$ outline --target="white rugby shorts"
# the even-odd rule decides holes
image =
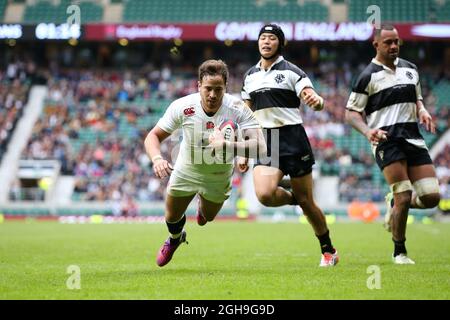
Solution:
[[[231,182],[232,175],[226,174],[214,175],[216,174],[206,174],[201,176],[203,177],[192,178],[184,174],[180,174],[178,170],[174,170],[171,175],[167,188],[167,193],[173,197],[186,197],[197,193],[207,200],[216,203],[222,203],[229,198],[232,189]]]

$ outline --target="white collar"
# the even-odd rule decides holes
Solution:
[[[267,71],[270,71],[274,65],[275,65],[285,59],[284,58],[284,57],[280,55],[272,64],[268,69]],[[256,65],[256,67],[260,69],[260,70],[264,69],[261,67],[261,59]]]
[[[381,66],[385,69],[388,70],[393,71],[393,70],[385,65],[375,58],[373,58],[371,62],[377,65]],[[397,67],[399,60],[398,56],[394,61],[393,63],[395,67],[396,65]]]

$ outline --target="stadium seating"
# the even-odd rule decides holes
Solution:
[[[307,0],[303,2],[292,0],[281,1],[271,0],[231,0],[227,1],[179,0],[153,1],[143,0],[115,1],[123,4],[123,22],[180,22],[211,23],[221,21],[267,21],[269,16],[271,21],[299,21],[316,22],[329,21],[329,8],[320,1]],[[381,21],[392,22],[450,22],[450,0],[439,1],[433,0],[401,0],[395,1],[379,0],[375,3],[381,8]],[[59,5],[55,5],[49,0],[40,0],[35,4],[26,6],[23,22],[33,23],[46,22],[63,23],[67,18],[66,8],[73,2],[69,0],[60,0]],[[80,3],[82,22],[101,22],[103,18],[104,5],[98,1],[85,0]],[[374,1],[366,0],[348,0],[348,21],[366,21],[369,15],[366,11],[369,6],[374,4]],[[8,0],[0,0],[0,21],[3,17],[4,11]]]
[[[162,192],[151,190],[152,171],[144,152],[142,142],[147,132],[160,118],[171,101],[188,93],[196,91],[195,67],[185,65],[177,67],[168,63],[169,72],[163,73],[159,67],[153,66],[146,70],[131,70],[122,73],[117,70],[81,71],[67,71],[67,77],[63,74],[51,79],[49,86],[49,96],[39,123],[35,127],[34,133],[22,158],[34,158],[33,149],[43,149],[39,145],[44,138],[49,138],[51,147],[47,149],[45,158],[61,160],[64,174],[74,175],[76,186],[72,199],[76,201],[95,200],[102,201],[113,200],[114,189],[128,184],[130,194],[139,201],[155,200],[162,198]],[[338,176],[340,180],[340,197],[342,201],[360,200],[381,201],[388,188],[380,171],[374,162],[370,147],[364,137],[344,123],[343,115],[351,80],[359,71],[349,66],[347,77],[337,64],[330,64],[320,74],[316,68],[304,69],[311,77],[315,87],[329,103],[325,112],[314,112],[307,108],[302,112],[305,127],[312,142],[317,163],[317,167],[322,175]],[[435,70],[424,68],[421,79],[425,101],[437,120],[439,133],[448,127],[450,92],[450,81]],[[230,82],[240,82],[238,67],[230,64]],[[439,135],[433,135],[422,131],[430,148]],[[62,124],[62,135],[58,137],[57,126],[50,126],[50,122]],[[245,70],[253,61],[242,61]],[[170,156],[173,144],[163,151]],[[228,92],[235,93],[239,92],[239,87]],[[158,188],[165,189],[162,182]]]
[[[251,0],[208,1],[194,0],[189,1],[179,0],[154,1],[138,0],[131,0],[125,3],[125,7],[123,20],[127,22],[200,22],[235,21],[266,21],[268,16],[272,21],[328,21],[328,8],[317,2],[308,2],[307,0],[303,6],[298,5],[296,1],[287,1],[285,6],[272,1],[258,5],[257,1]]]
[[[28,83],[22,83],[16,79],[15,81],[11,82],[7,80],[0,81],[0,162],[6,150],[9,141],[17,123],[23,112],[23,108],[26,102],[29,88]]]
[[[433,14],[435,5],[433,0],[396,0],[398,1],[380,0],[375,1],[367,0],[349,0],[349,12],[348,16],[350,21],[366,21],[369,15],[366,11],[369,6],[375,4],[379,6],[381,11],[381,20],[391,22],[422,22],[429,21]]]
[[[69,0],[61,0],[60,5],[54,5],[49,2],[39,2],[34,5],[27,5],[24,16],[24,22],[31,23],[39,23],[43,22],[62,23],[66,22],[68,15],[66,11],[68,7],[73,3]],[[89,2],[82,2],[79,4],[81,15],[81,23],[94,22],[101,22],[103,17],[103,7],[97,3]]]
[[[447,144],[445,148],[437,155],[435,159],[436,173],[441,185],[441,195],[443,199],[450,199],[450,166],[448,165],[450,162],[450,144]]]
[[[315,150],[316,157],[318,161],[321,174],[325,175],[339,176],[342,184],[346,182],[351,175],[356,179],[349,190],[342,189],[340,196],[341,200],[346,201],[351,201],[352,199],[378,201],[382,200],[382,195],[388,192],[388,187],[384,180],[382,173],[374,162],[368,163],[359,163],[361,155],[367,155],[372,159],[372,154],[370,146],[362,135],[353,129],[348,129],[344,135],[337,135],[329,134],[319,140],[331,139],[333,143],[334,153],[339,153],[348,154],[353,160],[346,165],[339,163],[339,159],[333,158],[330,161],[322,155],[321,150]],[[428,109],[433,113],[437,126],[437,134],[433,134],[421,129],[421,132],[429,148],[437,141],[439,137],[448,127],[450,92],[450,81],[442,79],[436,83],[432,72],[423,72],[421,82],[423,88],[427,88],[423,92],[426,103],[431,94],[436,98],[435,104],[427,105]],[[329,84],[321,79],[313,81],[315,86],[321,93],[333,91]],[[304,117],[306,125],[312,120]],[[337,119],[341,124],[344,119]],[[328,101],[333,102],[333,98]],[[345,86],[349,85],[344,83]]]
[[[435,12],[436,10],[436,15],[437,21],[442,22],[449,22],[450,20],[450,2],[449,0],[445,0],[447,1],[441,6],[437,6]]]
[[[158,94],[158,84],[150,91],[148,83],[144,86],[136,84],[146,80],[138,73],[133,74],[133,78],[125,89],[123,78],[110,79],[111,73],[105,76],[88,73],[80,73],[82,80],[51,80],[49,95],[44,107],[44,111],[35,127],[34,133],[22,157],[29,159],[41,158],[58,159],[63,163],[62,169],[64,174],[74,175],[76,187],[72,197],[74,201],[113,200],[113,193],[118,191],[124,185],[129,185],[126,193],[142,201],[162,198],[162,194],[154,191],[150,195],[147,189],[150,179],[151,169],[148,163],[141,163],[140,155],[145,155],[142,142],[149,129],[156,123],[171,101]],[[178,88],[189,88],[180,77]],[[54,121],[63,125],[51,126],[49,124]],[[150,97],[143,94],[145,90],[149,90]],[[180,95],[175,91],[169,91],[176,95]],[[74,96],[74,100],[66,98]],[[43,147],[46,140],[47,148]]]
[[[0,0],[0,22],[2,22],[4,18],[4,12],[7,4],[7,0]]]

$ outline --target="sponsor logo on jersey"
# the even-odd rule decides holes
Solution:
[[[188,107],[183,110],[184,115],[188,117],[191,116],[193,116],[195,113],[195,109],[192,105],[191,107]]]

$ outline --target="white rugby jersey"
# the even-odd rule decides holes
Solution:
[[[276,128],[288,125],[294,125],[303,123],[299,108],[301,104],[299,97],[300,93],[306,87],[314,87],[305,72],[293,64],[285,60],[283,56],[279,56],[269,69],[265,71],[260,62],[248,70],[244,77],[244,81],[241,95],[243,99],[252,101],[255,115],[263,128]]]
[[[361,74],[353,86],[346,108],[358,112],[365,112],[368,125],[371,129],[377,128],[387,131],[389,137],[403,138],[410,143],[419,147],[427,148],[418,127],[417,118],[416,102],[422,99],[418,70],[414,64],[403,59],[397,58],[394,62],[396,69],[395,71],[389,68],[374,58]]]
[[[178,156],[174,168],[177,174],[184,175],[194,176],[194,178],[200,178],[207,174],[231,174],[233,169],[233,162],[229,163],[219,163],[211,157],[212,151],[208,146],[209,144],[209,135],[213,132],[215,127],[219,127],[221,123],[227,120],[231,120],[237,123],[240,130],[260,128],[260,126],[251,110],[247,107],[243,101],[228,94],[224,95],[221,107],[214,115],[208,116],[203,109],[201,105],[201,98],[200,93],[195,93],[176,100],[172,102],[165,112],[164,116],[158,121],[157,126],[168,133],[172,133],[178,129],[182,130],[182,139]]]

